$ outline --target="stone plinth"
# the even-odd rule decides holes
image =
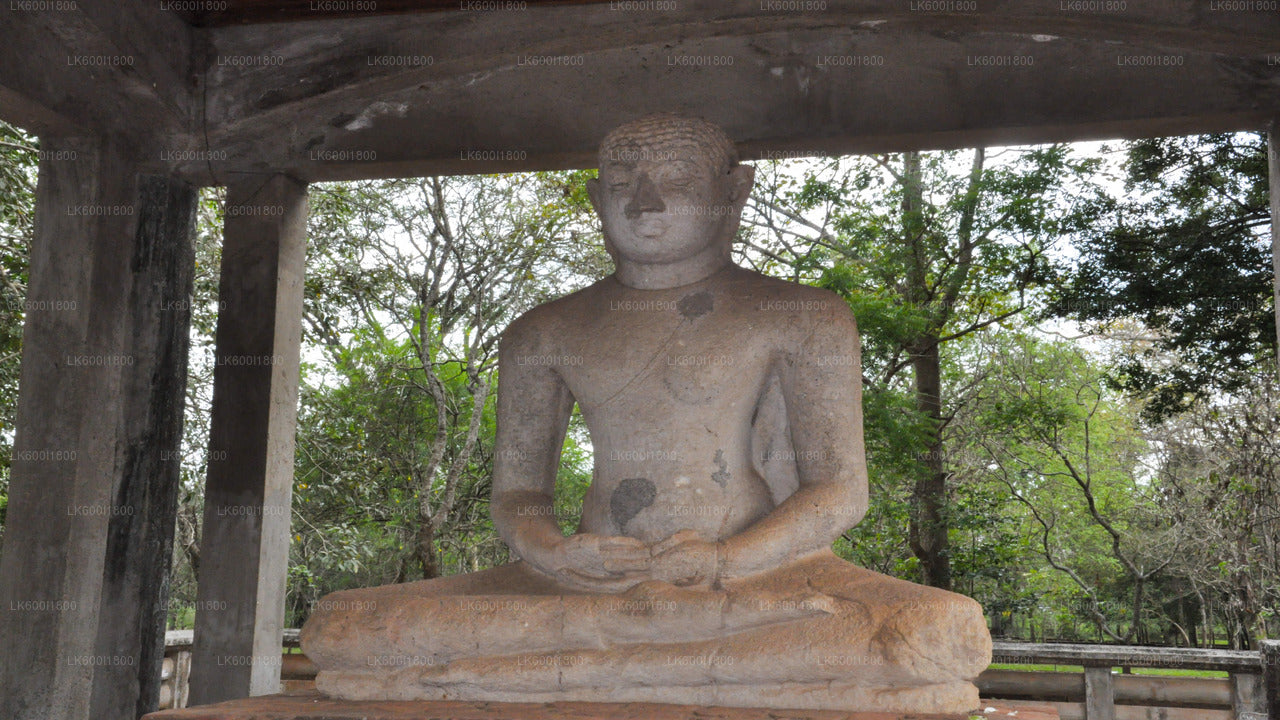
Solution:
[[[143,720],[946,720],[1059,720],[1058,712],[1047,705],[1006,701],[983,701],[980,711],[972,714],[928,714],[868,712],[817,711],[711,707],[650,703],[537,703],[361,701],[345,701],[326,698],[315,691],[265,696],[177,710],[169,710],[148,714]]]

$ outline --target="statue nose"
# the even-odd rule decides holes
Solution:
[[[666,209],[654,183],[649,179],[648,175],[642,173],[638,178],[635,189],[628,203],[623,210],[628,219],[635,219],[645,212],[661,212]]]

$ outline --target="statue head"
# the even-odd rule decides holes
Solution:
[[[588,181],[587,191],[602,223],[606,247],[616,263],[673,264],[711,253],[728,258],[732,241],[752,185],[755,168],[739,164],[735,145],[719,127],[702,119],[662,112],[623,125],[610,132],[602,141],[599,154],[600,178]]]

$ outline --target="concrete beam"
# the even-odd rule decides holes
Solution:
[[[287,565],[299,372],[307,207],[306,186],[280,174],[243,179],[228,188],[221,276],[213,402],[190,690],[191,705],[278,692]]]
[[[195,104],[190,69],[196,31],[158,3],[104,0],[56,0],[29,2],[15,0],[0,9],[0,118],[38,134],[104,134],[118,130],[135,136],[148,133],[173,134],[190,132]]]
[[[682,2],[671,12],[625,12],[611,5],[531,7],[524,12],[461,12],[220,28],[210,32],[207,59],[208,135],[191,139],[191,149],[208,153],[179,168],[209,183],[229,182],[239,173],[283,170],[309,180],[443,173],[485,172],[593,166],[594,146],[608,128],[641,114],[667,108],[702,115],[724,126],[749,156],[867,152],[1260,128],[1280,106],[1280,13],[1215,12],[1191,0],[1128,0],[1125,13],[1069,12],[1061,4],[1027,0],[976,3],[973,13],[935,13],[913,9],[929,2],[836,2],[822,12],[766,12],[762,1],[742,2]]]
[[[4,552],[0,559],[0,701],[0,716],[16,719],[127,720],[156,708],[154,686],[159,681],[178,473],[177,461],[186,378],[187,314],[171,310],[188,302],[191,279],[190,235],[195,203],[195,189],[163,178],[139,178],[126,150],[105,142],[45,138],[37,192],[36,236],[32,251],[14,452]]]

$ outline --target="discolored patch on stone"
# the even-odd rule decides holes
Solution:
[[[683,317],[692,319],[710,313],[713,309],[714,297],[709,291],[701,291],[684,296],[677,302],[677,309]]]
[[[621,481],[612,494],[610,500],[610,513],[614,522],[619,529],[624,529],[627,523],[643,510],[651,505],[656,497],[656,485],[647,478],[628,478]]]
[[[718,470],[711,475],[711,479],[723,488],[727,486],[727,482],[731,478],[731,474],[727,470],[727,464],[724,458],[724,454],[722,449],[718,449],[714,457],[714,463],[718,466]]]

